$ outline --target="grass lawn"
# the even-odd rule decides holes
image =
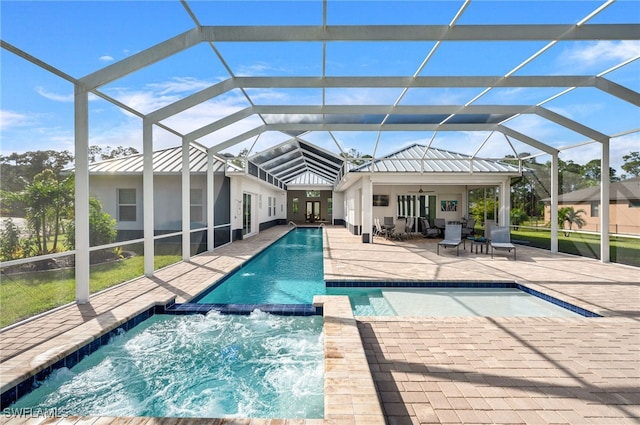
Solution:
[[[558,248],[559,252],[567,253],[586,257],[600,259],[600,236],[596,235],[580,233],[571,233],[568,237],[559,232],[558,239]],[[610,260],[617,263],[635,266],[640,266],[640,239],[617,237],[610,237]],[[550,249],[550,233],[548,229],[540,230],[520,228],[511,232],[513,240],[529,241],[529,246],[546,249]]]
[[[75,299],[75,272],[73,268],[7,275],[2,275],[0,287],[0,304],[1,308],[0,327],[7,326],[20,320],[70,302]],[[125,260],[95,265],[91,265],[90,278],[90,292],[94,293],[117,284],[142,276],[144,268],[144,256],[134,256]],[[182,260],[179,255],[163,255],[155,257],[155,268],[158,269]]]

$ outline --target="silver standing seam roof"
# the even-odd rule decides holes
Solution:
[[[89,164],[89,174],[143,174],[143,154],[135,154],[125,157],[96,162]],[[153,171],[157,174],[179,174],[182,170],[182,146],[156,151],[153,152]],[[191,173],[198,174],[207,172],[207,153],[203,150],[191,145],[190,150],[190,167]],[[224,170],[226,161],[225,160],[214,156],[215,161],[214,172],[220,172]]]
[[[431,173],[499,173],[520,174],[520,169],[516,166],[496,160],[482,159],[462,154],[434,148],[419,144],[415,144],[379,159],[375,159],[350,171],[353,172],[399,172],[420,173],[424,172]]]

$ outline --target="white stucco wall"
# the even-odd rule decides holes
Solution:
[[[231,222],[233,230],[242,229],[243,225],[243,215],[242,217],[243,206],[242,202],[244,193],[252,194],[252,214],[253,218],[251,234],[259,232],[259,223],[265,223],[281,219],[286,219],[286,193],[270,184],[249,176],[234,175],[230,177],[231,185]],[[276,203],[275,214],[269,215],[269,197],[276,198]]]
[[[90,176],[90,194],[102,202],[104,211],[116,219],[117,230],[143,230],[143,199],[142,176],[135,175],[131,176]],[[159,230],[168,230],[177,231],[181,229],[182,218],[181,177],[177,176],[160,175],[154,177],[154,229]],[[136,189],[136,221],[121,221],[118,216],[118,189]],[[203,201],[202,224],[206,223],[207,205],[206,177],[202,175],[196,175],[191,177],[191,189],[203,189]]]

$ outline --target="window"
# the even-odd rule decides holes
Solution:
[[[300,214],[299,213],[299,198],[293,198],[292,203],[292,211],[294,215]]]
[[[276,214],[276,197],[273,197],[272,200],[272,215],[275,216]]]
[[[190,222],[203,222],[203,189],[190,189]]]
[[[591,217],[599,217],[599,202],[597,201],[593,201],[595,202],[591,202]]]
[[[118,221],[136,221],[136,189],[118,189]]]
[[[316,198],[321,196],[320,193],[320,191],[316,190],[312,190],[310,191],[306,191],[306,197],[309,198]]]
[[[332,198],[328,198],[327,201],[327,212],[329,216],[332,216],[333,214],[332,207],[333,209],[332,202]]]
[[[268,197],[268,216],[271,217],[272,215],[272,197]]]

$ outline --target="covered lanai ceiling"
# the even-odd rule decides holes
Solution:
[[[320,0],[299,2],[188,1],[174,2],[100,2],[100,15],[83,16],[90,6],[80,1],[68,14],[69,22],[56,23],[66,30],[40,34],[39,20],[46,29],[47,15],[27,6],[32,2],[16,2],[3,12],[2,55],[13,54],[93,93],[90,121],[102,119],[97,110],[107,104],[155,126],[153,149],[178,145],[182,141],[197,142],[218,154],[248,154],[251,161],[285,183],[303,180],[334,183],[340,174],[341,158],[363,155],[379,158],[415,143],[457,152],[477,158],[551,154],[585,149],[585,162],[606,143],[621,144],[620,152],[638,141],[640,94],[640,8],[637,2],[620,1],[524,2],[460,1],[356,2]],[[49,43],[67,44],[69,50],[53,57]],[[114,37],[111,47],[103,38],[116,33],[125,36],[126,46]],[[125,56],[106,55],[106,51],[130,50]],[[96,56],[111,64],[96,67]]]

